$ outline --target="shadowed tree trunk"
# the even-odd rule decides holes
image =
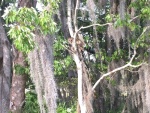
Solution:
[[[2,21],[1,16],[0,14],[0,113],[8,113],[9,107],[10,97],[9,99],[10,95],[10,91],[11,79],[11,57],[10,44],[6,36],[5,30],[4,30]]]
[[[30,65],[30,69],[31,77],[35,85],[35,88],[37,93],[39,106],[40,106],[40,112],[42,113],[46,113],[47,111],[50,113],[56,113],[56,107],[57,91],[55,82],[54,78],[53,69],[53,51],[52,47],[53,43],[53,39],[54,39],[52,35],[51,36],[49,35],[45,36],[37,30],[34,31],[36,39],[32,39],[35,41],[36,45],[33,51],[30,52],[29,57]],[[26,66],[25,58],[22,52],[18,51],[14,49],[14,57],[15,55],[14,62],[14,67],[13,80],[11,92],[11,111],[16,113],[21,113],[21,109],[24,102],[25,93],[26,75],[25,73],[20,72],[21,70],[18,72],[17,67],[21,68],[25,68]],[[19,0],[18,7],[28,7],[28,8],[36,6],[34,3],[36,3],[36,0]]]
[[[14,59],[13,64],[14,62],[13,69],[14,67],[13,71],[12,84],[11,88],[10,103],[10,108],[11,112],[16,113],[21,113],[21,110],[25,100],[25,93],[26,77],[27,75],[26,74],[19,71],[18,73],[18,70],[14,70],[17,68],[15,68],[16,66],[25,68],[26,66],[26,62],[23,60],[25,59],[22,52],[20,52],[16,50],[16,57]]]
[[[67,23],[66,9],[67,3],[66,5],[67,1],[68,0],[61,0],[59,11],[60,19],[62,25],[61,26],[62,33],[63,33],[65,38],[68,39],[70,36]]]

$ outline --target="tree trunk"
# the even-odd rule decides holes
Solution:
[[[25,57],[22,52],[15,49],[15,46],[13,49],[14,58],[13,59],[13,71],[12,84],[11,88],[10,103],[10,109],[12,113],[20,113],[22,112],[22,108],[25,101],[25,92],[26,80],[27,74],[26,76],[25,72],[20,72],[24,70],[17,70],[16,68],[17,66],[25,69],[27,67],[25,59]],[[33,6],[32,1],[30,0],[19,0],[18,3],[18,7],[25,7],[23,6],[29,7],[29,8]]]
[[[8,113],[9,107],[10,97],[9,99],[10,95],[10,91],[11,79],[11,57],[10,44],[6,36],[5,29],[4,31],[3,24],[0,16],[0,113]]]
[[[18,72],[19,71],[14,69],[16,69],[15,66],[20,66],[24,68],[26,67],[26,62],[23,60],[25,59],[22,52],[16,51],[16,58],[14,58],[13,64],[14,62],[13,69],[14,67],[13,71],[12,84],[11,89],[10,104],[10,109],[12,113],[21,113],[21,110],[25,101],[25,92],[26,78],[27,74],[26,76],[25,73],[21,74],[23,72],[20,72],[21,70]]]
[[[62,0],[60,4],[59,12],[61,24],[62,24],[61,27],[62,33],[63,33],[65,38],[68,39],[70,37],[68,28],[67,21],[66,10],[67,0]]]

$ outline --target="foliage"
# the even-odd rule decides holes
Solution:
[[[54,54],[54,58],[55,56],[54,63],[54,74],[57,76],[67,76],[68,70],[72,68],[73,70],[74,65],[75,65],[72,58],[70,57],[72,56],[69,56],[67,51],[66,50],[67,46],[66,45],[66,40],[63,39],[63,37],[59,36],[58,35],[57,39],[54,40],[54,51],[55,49]]]
[[[18,64],[17,64],[15,65],[14,66],[14,71],[16,75],[20,75],[29,74],[29,68],[22,66]]]
[[[25,102],[25,106],[23,107],[23,111],[21,112],[26,113],[40,113],[40,111],[37,100],[37,95],[34,93],[30,91],[26,93]]]
[[[67,57],[63,59],[55,60],[54,63],[55,70],[54,70],[56,75],[63,75],[68,74],[65,72],[68,72],[68,69],[71,69],[72,60],[70,56],[67,56]]]
[[[61,1],[59,0],[43,0],[44,5],[47,5],[45,6],[50,5],[49,9],[50,8],[52,8],[48,11],[54,11],[58,9],[59,8],[59,4],[57,4]]]
[[[65,103],[59,103],[57,109],[57,113],[76,113],[76,105],[75,104],[71,104],[70,108],[69,106],[68,108]]]
[[[56,24],[53,19],[53,14],[54,14],[57,7],[58,6],[54,6],[58,3],[53,3],[54,9],[54,10],[50,10],[46,9],[41,12],[37,12],[37,10],[33,8],[22,7],[18,9],[13,5],[10,6],[6,8],[5,12],[3,16],[6,22],[6,26],[10,28],[10,29],[8,32],[8,34],[13,41],[17,49],[25,53],[27,53],[34,48],[34,41],[36,38],[34,34],[35,32],[39,31],[43,34],[45,35],[49,33],[54,33],[56,30]],[[50,26],[52,27],[49,27]]]
[[[56,24],[53,19],[53,16],[56,11],[56,10],[58,7],[58,0],[57,1],[53,1],[49,0],[51,1],[47,1],[47,4],[45,4],[43,11],[39,12],[35,9],[34,8],[30,8],[24,7],[16,8],[15,5],[12,5],[6,8],[3,18],[5,19],[6,24],[5,26],[9,28],[8,34],[11,39],[13,40],[13,44],[15,45],[16,49],[26,54],[33,49],[34,49],[36,37],[35,34],[37,33],[45,35],[54,33],[56,30]],[[40,111],[38,106],[37,103],[37,99],[35,94],[32,94],[31,92],[26,94],[26,102],[24,108],[24,113],[37,113]],[[16,74],[24,74],[26,73],[26,69],[20,65],[15,65],[14,69],[15,69]]]
[[[138,15],[142,18],[146,19],[150,19],[150,2],[147,0],[142,0],[138,1],[135,1],[129,5],[131,6],[129,7],[132,7],[136,9],[138,9],[138,13],[141,13]]]
[[[117,109],[113,110],[107,110],[107,113],[121,113],[125,110],[124,109],[125,104],[123,103],[121,103]]]
[[[129,60],[128,55],[132,56],[135,45],[137,49],[137,53],[143,52],[144,58],[148,57],[148,52],[146,51],[149,46],[149,42],[147,41],[150,33],[146,34],[142,32],[147,30],[144,26],[145,20],[150,19],[150,5],[148,0],[137,0],[131,4],[128,8],[132,8],[139,9],[135,12],[138,14],[137,16],[140,21],[140,24],[137,24],[135,20],[131,20],[130,14],[126,13],[125,15],[125,19],[122,19],[119,14],[113,15],[115,14],[109,14],[109,10],[104,11],[105,14],[96,13],[97,22],[103,23],[108,22],[112,22],[115,28],[121,27],[125,27],[129,30],[131,34],[128,38],[128,42],[126,43],[131,44],[131,50],[129,54],[128,44],[126,48],[119,48],[115,49],[115,44],[113,45],[114,49],[110,56],[108,53],[107,30],[107,27],[96,27],[97,33],[97,40],[93,31],[94,27],[88,28],[89,29],[84,29],[80,32],[83,34],[86,45],[86,47],[91,47],[98,50],[92,55],[96,58],[96,62],[92,62],[84,57],[83,61],[87,61],[87,66],[93,76],[91,78],[97,81],[97,76],[100,77],[99,73],[103,73],[107,72],[109,63],[115,60],[119,61],[121,59],[125,60],[126,63]],[[33,8],[28,8],[24,7],[18,9],[13,5],[7,8],[3,16],[6,22],[6,27],[10,27],[8,34],[13,41],[17,49],[25,53],[27,53],[33,49],[35,45],[34,40],[36,40],[35,33],[38,32],[42,33],[44,35],[58,31],[56,27],[57,25],[53,19],[53,14],[58,10],[60,0],[44,0],[43,5],[44,3],[43,11],[39,12]],[[76,82],[75,78],[72,83],[67,79],[69,70],[75,70],[75,64],[68,51],[67,42],[61,34],[59,31],[58,36],[54,41],[54,73],[58,80],[60,86],[75,86]],[[26,98],[25,113],[38,113],[39,109],[37,103],[36,96],[30,92],[26,94]],[[64,104],[60,103],[58,106],[57,111],[59,113],[75,113],[75,106],[74,104],[68,107],[64,102]],[[90,17],[87,12],[86,20],[82,20],[82,11],[78,16],[78,26],[86,26],[92,23]],[[23,74],[27,72],[26,68],[19,65],[15,65],[15,70],[16,74]],[[141,63],[141,54],[137,54],[136,58],[133,64],[137,64]],[[119,113],[123,110],[121,105],[116,111],[108,109],[107,112],[110,113],[118,112]],[[109,78],[107,78],[112,86],[116,86],[116,81]],[[86,3],[86,0],[83,1],[83,8]],[[104,96],[109,97],[108,94]],[[110,105],[110,98],[108,103]],[[108,93],[105,90],[104,93]],[[110,8],[110,3],[108,7]]]

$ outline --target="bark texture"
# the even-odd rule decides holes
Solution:
[[[27,66],[25,60],[25,56],[24,58],[23,53],[16,50],[15,52],[17,53],[13,54],[16,56],[13,61],[13,69],[14,67],[13,72],[12,83],[11,88],[10,103],[10,108],[11,112],[15,113],[19,113],[23,112],[21,111],[25,101],[25,92],[26,80],[27,76],[24,72],[23,74],[17,72],[16,74],[15,66],[21,66],[25,68]]]
[[[27,74],[26,76],[25,72],[20,72],[23,71],[23,70],[16,70],[15,66],[16,67],[17,66],[21,67],[25,69],[27,67],[27,63],[26,63],[24,54],[20,51],[16,50],[14,45],[13,52],[13,71],[12,84],[11,88],[10,103],[10,109],[12,113],[20,113],[22,112],[22,108],[24,104],[25,100],[25,90],[26,82]],[[29,8],[33,6],[33,5],[31,0],[19,0],[18,3],[18,7],[29,7]],[[20,71],[18,72],[16,71]]]
[[[6,36],[5,29],[4,31],[2,20],[0,17],[0,113],[8,113],[9,108],[10,94],[11,77],[12,76],[11,71],[11,57],[10,44]]]

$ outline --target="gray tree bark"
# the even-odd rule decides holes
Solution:
[[[9,109],[10,96],[10,92],[11,78],[12,74],[11,76],[11,55],[10,46],[9,39],[8,41],[3,25],[2,20],[0,17],[0,113],[8,113]],[[0,16],[1,17],[1,14]]]

